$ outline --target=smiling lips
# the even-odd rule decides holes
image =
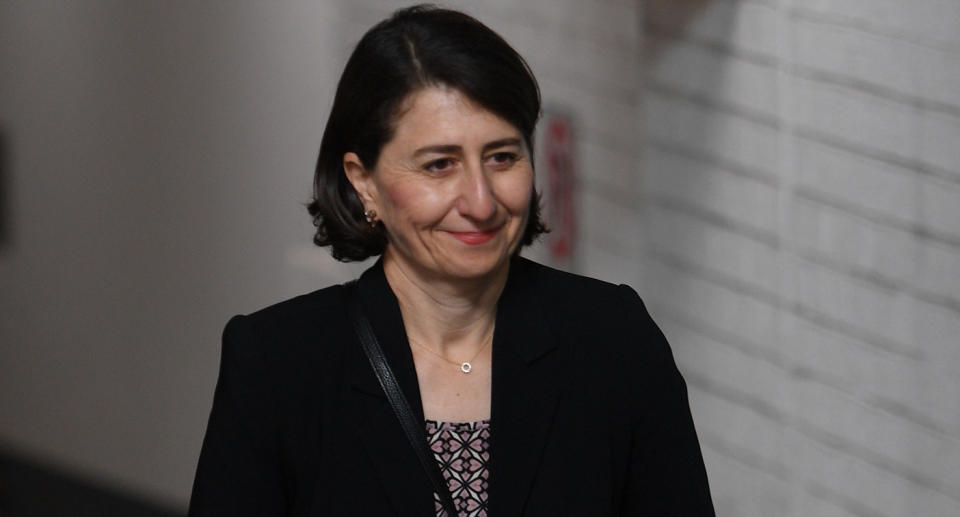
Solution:
[[[454,237],[466,244],[471,245],[479,245],[487,242],[494,238],[500,230],[502,228],[498,227],[487,231],[479,232],[481,231],[465,232],[448,232]]]

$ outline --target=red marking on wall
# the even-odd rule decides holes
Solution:
[[[550,115],[546,121],[545,140],[543,144],[545,165],[547,169],[548,190],[546,194],[547,224],[551,230],[547,235],[547,243],[552,259],[564,261],[569,260],[574,254],[576,231],[576,209],[575,205],[576,179],[574,148],[574,134],[570,119],[561,115]]]

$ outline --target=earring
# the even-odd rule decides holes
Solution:
[[[377,224],[377,214],[375,210],[364,210],[364,216],[367,222],[371,227],[371,228],[375,228]]]

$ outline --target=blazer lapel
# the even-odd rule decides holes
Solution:
[[[348,357],[349,364],[347,370],[351,385],[348,395],[352,402],[353,417],[357,427],[357,434],[370,458],[370,463],[399,515],[428,515],[433,513],[433,488],[394,413],[357,339],[355,345]],[[386,281],[380,260],[361,276],[354,294],[360,296],[365,313],[370,322],[379,343],[417,419],[423,421],[423,413],[415,369],[397,302]]]
[[[489,514],[498,516],[521,515],[524,511],[532,484],[537,474],[563,385],[563,355],[557,352],[557,341],[548,328],[536,294],[534,273],[527,260],[518,258],[513,261],[508,282],[498,303],[493,349],[490,482],[489,487]]]

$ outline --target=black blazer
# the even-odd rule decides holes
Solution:
[[[491,517],[519,516],[714,515],[706,475],[687,400],[686,388],[667,343],[633,289],[554,270],[522,258],[515,258],[498,305],[493,343],[489,499]],[[234,316],[224,330],[220,373],[190,501],[190,516],[430,516],[434,510],[433,490],[389,405],[354,334],[345,309],[346,286],[337,285],[288,300],[246,316]],[[414,411],[423,417],[415,369],[398,305],[379,262],[361,276],[357,288],[376,335]]]

